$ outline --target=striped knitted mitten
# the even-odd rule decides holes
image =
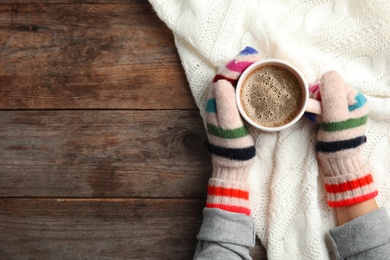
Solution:
[[[212,154],[213,173],[209,181],[207,201],[206,207],[211,208],[217,208],[228,211],[250,215],[249,194],[249,186],[247,182],[247,178],[249,170],[256,152],[253,139],[244,125],[237,108],[235,97],[235,85],[242,72],[252,63],[260,59],[258,52],[252,48],[247,47],[232,61],[222,68],[215,77],[209,93],[206,109],[206,119],[209,142],[209,150]]]
[[[365,97],[353,88],[346,84],[337,72],[327,72],[322,77],[319,88],[321,94],[323,114],[319,130],[317,136],[317,142],[316,147],[320,171],[323,177],[327,194],[328,205],[332,207],[340,207],[353,205],[376,197],[378,193],[373,181],[369,166],[364,160],[361,154],[363,145],[366,141],[365,131],[369,108]]]

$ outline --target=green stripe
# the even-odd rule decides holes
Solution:
[[[213,135],[216,136],[227,139],[235,139],[243,137],[248,135],[249,133],[246,127],[244,126],[243,126],[239,128],[226,130],[219,127],[215,126],[211,124],[207,124],[207,129],[208,133]]]
[[[366,124],[368,118],[368,114],[364,116],[359,118],[349,119],[345,121],[329,123],[322,123],[320,129],[321,130],[329,132],[340,131],[353,128]]]

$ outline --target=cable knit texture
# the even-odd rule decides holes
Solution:
[[[241,50],[248,46],[252,46],[260,52],[263,58],[278,58],[288,61],[300,69],[310,85],[318,82],[322,74],[331,70],[336,70],[343,76],[344,80],[364,94],[370,103],[366,135],[367,141],[362,155],[368,159],[379,194],[376,199],[380,205],[390,209],[390,138],[390,44],[390,6],[386,0],[371,1],[301,0],[229,0],[198,1],[166,0],[149,0],[157,14],[172,30],[177,48],[191,89],[202,116],[204,116],[209,86],[219,68],[231,60]],[[308,119],[304,118],[291,128],[278,133],[264,133],[251,128],[249,129],[255,140],[257,151],[253,166],[249,174],[251,211],[256,223],[256,233],[266,248],[269,259],[330,259],[324,236],[331,227],[335,226],[335,213],[327,204],[327,198],[323,181],[319,176],[315,150],[317,129]]]

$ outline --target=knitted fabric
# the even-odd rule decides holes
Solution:
[[[329,206],[334,207],[350,206],[376,197],[378,193],[374,184],[370,168],[361,156],[363,145],[366,141],[365,131],[368,114],[368,106],[367,101],[363,94],[346,84],[337,72],[327,72],[322,77],[318,90],[320,94],[314,94],[319,99],[321,96],[323,111],[322,118],[319,130],[317,136],[316,148],[320,167],[320,171],[323,175]]]
[[[223,0],[201,1],[163,0],[149,0],[157,14],[172,30],[177,48],[191,89],[202,116],[205,116],[205,107],[210,84],[219,68],[228,62],[241,50],[246,46],[252,46],[260,52],[263,58],[277,58],[285,60],[299,68],[310,85],[318,81],[326,71],[337,70],[349,84],[355,87],[366,96],[370,105],[366,132],[367,140],[361,155],[368,159],[379,194],[376,198],[379,205],[390,209],[390,103],[390,21],[389,17],[390,7],[387,0],[369,1],[343,0],[293,0]],[[328,206],[324,183],[319,174],[315,148],[317,127],[304,117],[297,124],[286,130],[276,133],[265,133],[252,128],[248,128],[255,140],[257,154],[249,174],[251,214],[256,223],[256,233],[267,250],[268,259],[330,259],[324,235],[335,225],[335,211]]]
[[[247,47],[238,54],[236,58],[221,68],[214,78],[209,94],[206,106],[206,121],[209,143],[209,149],[212,154],[213,172],[209,183],[206,208],[219,208],[223,210],[250,215],[249,192],[249,186],[247,182],[247,177],[255,155],[255,148],[253,139],[246,127],[245,127],[237,109],[235,95],[235,85],[238,78],[245,69],[254,62],[260,59],[258,52],[252,48]]]

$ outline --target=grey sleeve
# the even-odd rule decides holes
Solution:
[[[334,247],[337,258],[340,259],[356,260],[360,259],[381,260],[390,259],[390,220],[385,208],[381,208],[361,216],[338,227],[334,228],[329,231],[331,240]]]
[[[249,253],[249,249],[255,246],[255,232],[254,223],[251,217],[241,214],[229,212],[218,209],[205,208],[203,211],[203,220],[198,237],[198,243],[194,258],[195,260],[211,259],[216,260],[221,259],[225,260],[232,259],[251,259]]]

